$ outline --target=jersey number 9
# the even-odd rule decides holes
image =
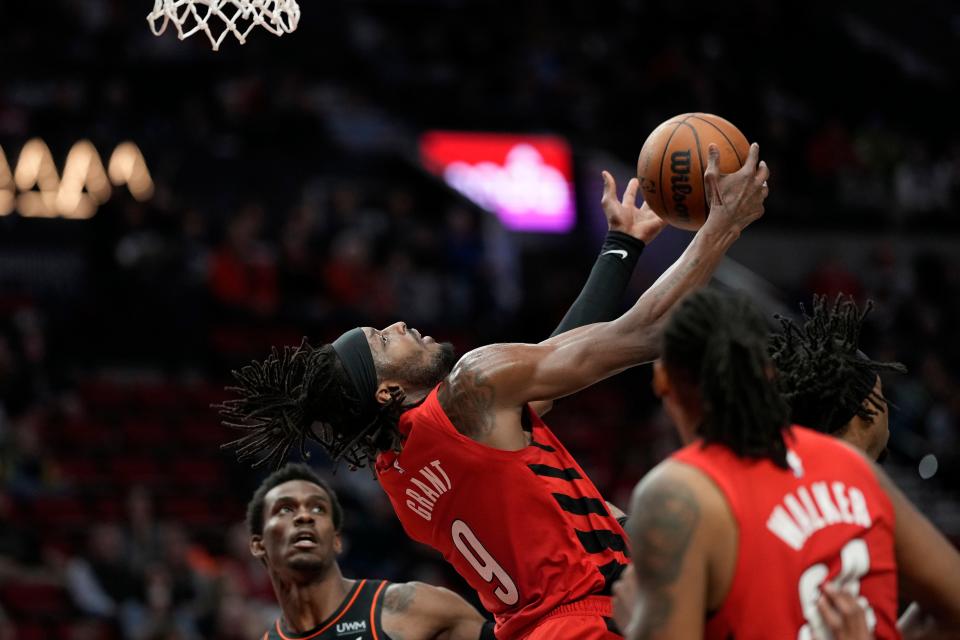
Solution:
[[[453,541],[457,549],[483,580],[488,583],[496,582],[497,586],[494,590],[494,595],[506,605],[511,606],[517,603],[519,599],[519,593],[514,581],[483,546],[468,525],[463,521],[458,519],[453,522],[451,530]]]

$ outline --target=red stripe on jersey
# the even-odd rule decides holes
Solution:
[[[370,610],[370,627],[374,640],[379,640],[375,615],[377,602],[381,593],[387,585],[387,581],[383,581],[376,591],[373,597]]]

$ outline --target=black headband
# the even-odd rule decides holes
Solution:
[[[364,414],[372,414],[378,407],[376,396],[378,378],[371,351],[365,334],[361,328],[356,328],[344,333],[331,344],[343,364],[348,376],[356,389],[361,399]]]

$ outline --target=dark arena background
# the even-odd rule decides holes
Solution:
[[[722,285],[747,291],[770,312],[796,316],[813,295],[845,292],[876,303],[860,340],[872,358],[905,362],[910,373],[883,380],[892,407],[888,472],[916,504],[956,545],[960,540],[960,137],[955,123],[960,81],[960,6],[946,0],[918,0],[906,11],[873,3],[731,3],[423,0],[304,0],[298,30],[280,37],[255,28],[243,46],[231,35],[215,53],[202,33],[180,42],[172,28],[154,37],[145,19],[152,0],[0,0],[0,638],[257,639],[279,612],[265,571],[248,553],[244,506],[267,470],[251,470],[219,446],[238,435],[221,426],[215,410],[232,369],[307,336],[319,344],[358,324],[384,326],[398,319],[456,345],[460,353],[494,341],[540,341],[558,324],[589,272],[607,225],[599,205],[601,169],[609,169],[624,188],[648,132],[673,114],[698,111],[721,114],[759,144],[772,173],[765,217],[744,233],[715,277]],[[644,365],[558,403],[548,420],[609,500],[625,508],[633,484],[680,443],[650,389],[650,367]],[[343,574],[431,582],[477,598],[436,554],[407,540],[369,470],[336,469],[315,449],[310,460],[330,478],[345,507]],[[677,257],[692,234],[668,228],[642,256],[624,308]]]

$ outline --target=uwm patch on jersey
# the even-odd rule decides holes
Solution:
[[[357,580],[337,610],[313,629],[302,633],[295,633],[290,630],[282,619],[278,619],[264,636],[264,640],[384,640],[388,638],[381,626],[381,619],[383,592],[388,584],[386,581],[368,580]]]

